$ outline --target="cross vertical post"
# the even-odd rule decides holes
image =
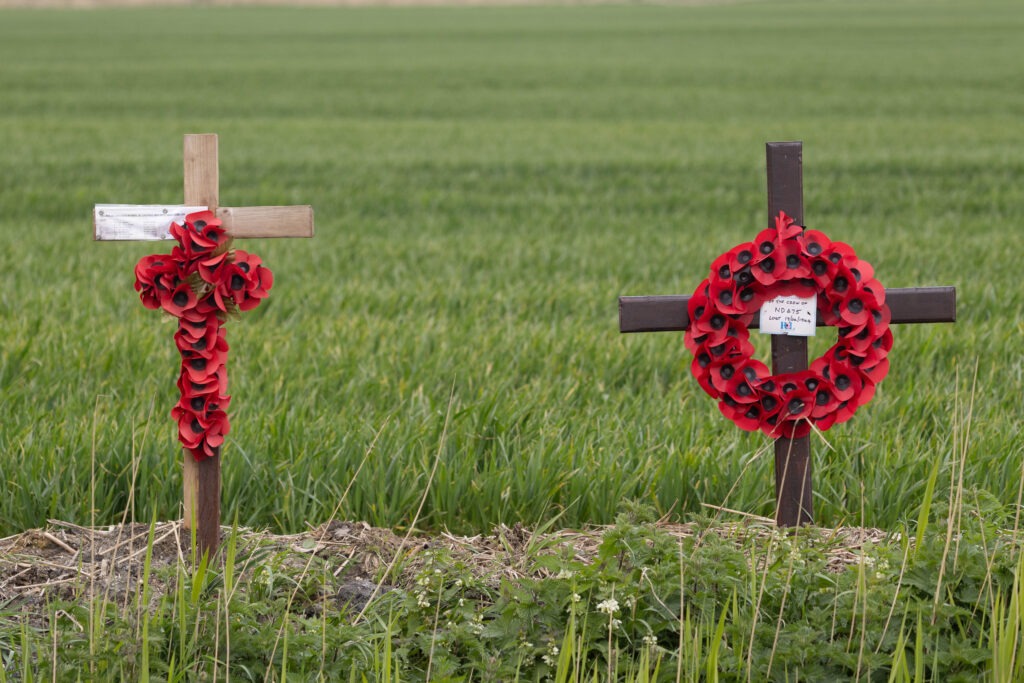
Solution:
[[[797,526],[813,523],[810,443],[808,435],[798,438],[777,438],[774,443],[775,461],[776,521],[778,526]],[[802,178],[802,144],[798,142],[779,142],[766,144],[768,201],[768,224],[783,211],[799,225],[804,225]],[[785,335],[771,335],[772,374],[776,375],[801,371],[808,369],[808,344],[805,337]]]
[[[212,557],[219,544],[221,473],[220,453],[197,461],[186,449],[183,460],[183,525],[195,531],[199,556],[208,551]],[[184,136],[184,201],[186,205],[205,205],[215,214],[219,206],[219,179],[218,138],[214,133]]]

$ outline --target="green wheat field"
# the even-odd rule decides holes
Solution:
[[[453,416],[418,527],[471,533],[502,523],[577,525],[609,522],[625,498],[680,519],[707,503],[772,516],[772,457],[765,437],[737,431],[691,379],[681,334],[619,335],[618,295],[691,293],[714,257],[766,226],[765,141],[803,140],[806,222],[854,246],[887,286],[956,285],[958,323],[896,328],[891,373],[855,420],[812,439],[817,522],[889,527],[916,515],[932,465],[952,462],[957,423],[970,429],[964,485],[1009,507],[1017,502],[1024,456],[1021,255],[1024,249],[1024,12],[1015,3],[785,3],[693,6],[386,9],[156,9],[108,11],[6,11],[0,14],[0,392],[0,536],[44,524],[46,519],[117,521],[129,505],[139,521],[178,515],[180,454],[169,410],[176,400],[177,355],[167,317],[142,307],[132,287],[137,258],[168,249],[167,243],[92,242],[93,203],[181,203],[183,133],[219,133],[221,200],[227,206],[309,203],[316,211],[315,239],[247,241],[277,276],[271,299],[229,326],[232,429],[223,455],[225,519],[288,533],[327,518],[376,435],[377,443],[339,515],[397,529],[410,522],[436,455],[450,398]],[[811,348],[815,356],[835,340],[827,329]]]
[[[679,5],[386,8],[209,7],[0,11],[0,546],[0,682],[42,680],[587,681],[1024,681],[1024,555],[1020,533],[1024,474],[1024,6],[1018,0],[768,1]],[[774,513],[772,444],[727,422],[693,379],[681,333],[619,334],[617,296],[691,293],[715,257],[766,227],[765,142],[803,140],[806,223],[853,246],[887,287],[953,285],[958,297],[957,323],[896,327],[891,373],[852,421],[812,437],[815,527],[789,536],[764,524]],[[181,516],[181,453],[171,413],[179,364],[170,317],[143,308],[133,287],[136,260],[170,244],[92,241],[93,204],[182,202],[182,135],[219,133],[222,205],[312,204],[317,215],[313,240],[241,240],[274,271],[271,298],[227,326],[232,426],[223,455],[223,523],[239,526],[212,564],[181,562],[161,548]],[[374,570],[296,536],[331,520],[360,520],[404,539],[474,537],[455,550],[415,539]],[[97,592],[105,566],[71,535],[63,550],[36,529],[105,528],[126,519],[142,526],[123,592]],[[28,559],[34,543],[60,560],[77,584]],[[344,596],[356,579],[375,587],[376,599],[355,607]],[[814,357],[833,344],[835,331],[821,330],[810,346]],[[247,530],[290,535],[278,548],[253,539]]]

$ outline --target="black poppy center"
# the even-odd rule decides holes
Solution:
[[[742,397],[746,397],[752,395],[752,389],[745,383],[743,383],[738,386],[737,390],[737,394]]]
[[[731,273],[730,269],[728,265],[722,265],[719,270],[719,275],[720,279],[727,279],[730,277]]]
[[[799,256],[791,254],[787,256],[786,261],[787,268],[792,269],[799,267],[800,263]]]
[[[706,353],[702,353],[697,357],[698,365],[702,368],[704,368],[711,363],[711,357]]]
[[[828,268],[826,262],[820,260],[813,262],[812,269],[815,275],[820,276],[824,275],[827,271]]]
[[[816,242],[811,242],[807,247],[808,253],[814,256],[821,254],[823,250],[822,246]]]
[[[725,305],[731,305],[733,297],[733,293],[729,290],[725,290],[720,293],[719,298],[720,302]]]
[[[830,399],[829,393],[825,391],[821,391],[816,394],[816,404],[819,406],[826,406]]]
[[[201,425],[198,420],[193,420],[190,427],[194,433],[202,433],[203,430]]]
[[[200,351],[204,350],[207,346],[207,341],[205,336],[192,344],[192,349]]]
[[[172,300],[175,305],[179,307],[185,306],[188,302],[188,297],[186,293],[178,291],[173,297]]]
[[[763,272],[768,273],[772,272],[775,267],[775,263],[774,259],[770,258],[766,258],[760,262],[759,266]]]
[[[752,258],[752,253],[748,250],[745,249],[738,253],[737,259],[740,264],[745,264],[749,262]]]
[[[202,358],[196,358],[191,361],[191,366],[193,369],[201,371],[205,369],[207,363],[206,359]]]
[[[768,241],[761,243],[759,249],[760,253],[765,255],[769,254],[774,250],[774,246],[773,242]]]
[[[716,314],[711,317],[710,322],[711,327],[715,330],[719,330],[725,325],[726,321],[724,316],[720,314]]]
[[[772,396],[766,396],[761,401],[762,405],[766,411],[772,411],[778,405],[778,401]]]
[[[199,231],[203,230],[207,225],[206,221],[201,220],[197,220],[194,224],[195,229]]]
[[[205,404],[205,398],[201,397],[195,397],[191,399],[190,404],[192,410],[197,411],[201,411]]]
[[[805,405],[802,399],[797,398],[793,398],[788,404],[787,408],[790,414],[794,415],[798,414],[803,411]]]
[[[721,368],[720,373],[723,379],[729,380],[734,375],[735,369],[730,365],[726,365]]]
[[[849,282],[845,276],[840,276],[834,279],[833,288],[836,292],[845,292],[848,288]]]
[[[843,375],[836,377],[835,383],[836,387],[841,391],[843,391],[849,388],[851,382],[850,377]]]
[[[849,302],[848,307],[851,312],[856,314],[862,312],[864,308],[863,302],[859,299],[854,299]]]
[[[250,265],[246,262],[242,262],[238,264],[238,268],[240,269],[245,273],[249,273],[250,269]]]
[[[244,278],[237,274],[232,274],[230,286],[232,290],[236,291],[241,289],[244,285]]]

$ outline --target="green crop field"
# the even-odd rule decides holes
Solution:
[[[764,142],[803,139],[806,223],[852,244],[887,286],[956,285],[958,323],[896,328],[891,371],[874,400],[850,422],[812,439],[817,522],[892,527],[917,516],[929,474],[938,462],[939,491],[961,477],[966,496],[1015,509],[1024,455],[1024,300],[1020,278],[1024,240],[1024,7],[1008,2],[770,2],[691,7],[645,6],[394,9],[195,8],[0,12],[0,517],[0,537],[60,519],[83,523],[176,518],[180,501],[180,452],[171,418],[179,362],[167,317],[142,307],[132,287],[134,263],[168,244],[92,242],[93,203],[180,203],[182,134],[219,133],[221,200],[226,205],[310,203],[317,213],[314,240],[249,241],[277,277],[270,300],[229,326],[232,429],[223,455],[225,520],[292,532],[327,519],[352,483],[338,516],[402,530],[410,524],[437,462],[418,528],[473,532],[501,523],[570,527],[611,521],[625,499],[682,519],[709,503],[767,516],[773,514],[772,457],[767,439],[735,430],[693,381],[681,334],[619,335],[617,295],[691,293],[714,257],[766,226]],[[816,356],[833,341],[826,330],[811,348]]]

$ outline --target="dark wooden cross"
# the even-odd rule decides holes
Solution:
[[[218,137],[213,134],[184,136],[184,203],[190,207],[205,207],[216,213],[227,233],[236,238],[312,237],[314,232],[313,212],[311,206],[220,207],[219,201],[218,156]],[[186,527],[195,529],[199,555],[215,553],[219,543],[220,515],[221,467],[219,455],[198,461],[186,450],[184,454],[183,485],[183,522]],[[181,207],[142,206],[118,221],[114,221],[113,209],[105,209],[103,205],[96,208],[94,240],[146,240],[163,239],[172,219],[160,218],[161,214],[174,215]]]
[[[775,440],[776,523],[780,526],[797,526],[813,523],[810,444],[808,435],[797,439],[779,438]],[[768,226],[782,210],[798,224],[804,225],[802,175],[802,142],[776,142],[767,144]],[[625,333],[687,330],[689,323],[687,304],[690,297],[685,295],[669,296],[624,296],[619,298],[620,332]],[[891,323],[919,323],[956,322],[956,302],[955,287],[887,288],[886,300],[891,312]],[[794,373],[808,368],[808,350],[806,337],[771,335],[772,374]],[[750,326],[755,327],[759,324],[756,316]]]

